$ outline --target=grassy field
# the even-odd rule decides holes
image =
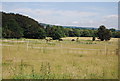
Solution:
[[[51,40],[53,41],[47,42],[45,40],[31,39],[5,39],[1,40],[2,44],[2,65],[3,71],[2,69],[3,79],[118,79],[118,57],[117,53],[118,45],[118,39],[113,38],[109,41],[101,41],[103,42],[96,40],[98,41],[91,41],[92,38],[88,37],[80,37],[78,42],[74,41],[71,41],[72,37],[66,37],[68,38],[63,38],[63,41]]]

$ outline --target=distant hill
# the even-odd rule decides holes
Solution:
[[[85,29],[91,29],[95,30],[99,28],[89,27],[83,27],[71,26],[64,26],[62,27],[69,28],[74,28]]]
[[[63,26],[61,27],[68,28],[72,28],[85,29],[90,29],[95,30],[99,28],[89,27],[83,27],[71,26]],[[42,23],[40,23],[40,25],[45,26],[49,25],[50,26],[52,27],[53,25]]]
[[[72,26],[63,26],[61,27],[67,28],[71,28],[84,29],[88,29],[93,30],[97,30],[99,28],[91,27],[84,27]],[[55,26],[50,24],[40,23],[40,25],[45,26],[49,25],[50,27]],[[115,29],[113,28],[115,27],[111,28],[109,29]],[[120,30],[116,30],[116,31],[120,31]],[[54,25],[56,26],[58,26],[58,25]],[[60,26],[61,25],[59,25],[59,26]]]

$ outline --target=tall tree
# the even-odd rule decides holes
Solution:
[[[105,41],[110,40],[111,36],[111,34],[110,30],[106,29],[107,28],[103,25],[101,25],[98,29],[97,36],[98,34],[98,39],[100,39],[102,41],[107,40]]]
[[[105,35],[105,41],[107,41],[111,39],[111,31],[107,29],[106,28]]]

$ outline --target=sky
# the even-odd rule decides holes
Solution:
[[[0,0],[3,2],[119,2],[119,0]]]
[[[97,28],[101,25],[105,25],[108,28],[118,28],[118,3],[116,2],[3,2],[2,5],[2,11],[9,13],[17,13],[28,16],[32,18],[41,23],[43,23],[55,25],[70,26],[87,27],[93,27]]]

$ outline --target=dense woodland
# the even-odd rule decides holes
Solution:
[[[54,40],[59,39],[63,37],[97,37],[102,40],[100,41],[106,40],[110,40],[111,37],[118,38],[120,38],[120,31],[113,29],[106,29],[106,27],[105,26],[101,26],[97,29],[88,29],[72,28],[67,28],[60,26],[51,25],[47,25],[45,26],[41,24],[33,19],[28,17],[28,16],[21,15],[19,14],[10,13],[0,12],[1,13],[2,13],[2,28],[1,26],[0,30],[2,30],[2,38],[25,38],[40,39],[44,39],[46,37],[52,37],[53,39]]]

